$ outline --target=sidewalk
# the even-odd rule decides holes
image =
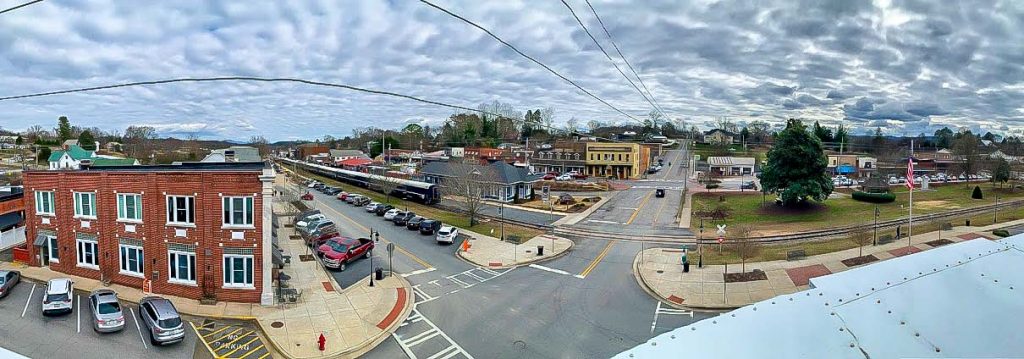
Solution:
[[[558,257],[568,252],[574,244],[571,240],[548,234],[537,236],[519,245],[502,241],[497,238],[466,231],[465,234],[469,237],[471,248],[467,251],[462,251],[461,242],[455,244],[460,246],[456,253],[461,258],[479,266],[494,268],[508,268],[551,259]],[[544,252],[542,256],[536,256],[537,246],[543,246]]]
[[[746,271],[763,270],[767,279],[732,283],[724,283],[725,265],[712,265],[696,268],[697,253],[691,250],[688,255],[691,264],[689,273],[683,273],[681,262],[682,250],[674,248],[651,248],[638,253],[634,261],[634,275],[643,289],[663,302],[682,308],[709,309],[732,309],[774,297],[807,289],[811,278],[844,271],[862,264],[852,263],[849,259],[858,257],[859,249],[855,248],[790,261],[746,262]],[[864,257],[873,256],[875,262],[927,250],[943,245],[981,238],[996,239],[991,230],[1024,223],[1024,219],[981,227],[957,227],[939,232],[931,232],[913,235],[912,247],[907,248],[907,238],[902,238],[886,245],[864,246]],[[729,264],[727,273],[740,273],[741,264]]]

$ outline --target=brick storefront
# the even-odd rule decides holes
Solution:
[[[25,175],[25,200],[28,228],[27,235],[33,266],[46,265],[55,271],[140,288],[145,277],[151,280],[153,292],[196,299],[210,298],[222,301],[247,302],[265,302],[271,290],[262,288],[270,282],[263,277],[269,266],[270,235],[263,232],[264,222],[269,216],[269,207],[265,214],[264,203],[272,198],[273,171],[264,171],[262,163],[191,163],[183,165],[134,166],[62,171],[28,171]],[[224,252],[251,257],[251,284],[236,289],[225,284]],[[224,196],[251,198],[252,208],[246,210],[253,225],[224,225]],[[194,254],[194,264],[181,273],[192,272],[196,281],[172,282],[169,278],[171,271],[169,249]],[[168,222],[168,196],[191,196],[193,224],[174,224]],[[119,219],[118,194],[141,196],[141,220]],[[121,245],[142,247],[142,274],[122,272],[123,262]],[[76,218],[75,193],[95,193],[95,218]],[[79,264],[80,249],[78,239],[95,240],[97,245],[98,269]],[[53,215],[37,214],[37,192],[54,191]],[[48,261],[49,238],[38,239],[40,234],[56,236],[58,261]]]

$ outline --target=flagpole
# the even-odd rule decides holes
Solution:
[[[912,238],[913,216],[913,194],[915,185],[914,181],[907,181],[910,183],[909,196],[909,210],[908,233],[908,252],[912,249],[910,249]],[[915,140],[911,139],[909,164],[908,165],[911,170],[909,174],[913,179],[913,170],[912,172],[913,164],[913,157],[914,141]]]

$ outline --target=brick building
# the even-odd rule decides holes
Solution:
[[[152,292],[196,299],[273,304],[271,281],[271,231],[263,228],[270,225],[274,172],[260,163],[188,163],[176,165],[103,167],[69,171],[27,171],[24,178],[30,264],[77,276],[103,280],[138,288],[143,286],[144,279],[151,280]]]

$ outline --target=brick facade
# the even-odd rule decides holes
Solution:
[[[45,246],[38,247],[31,244],[42,229],[57,233],[59,263],[50,263],[49,267],[56,271],[94,279],[106,279],[113,283],[142,288],[143,277],[120,273],[120,255],[119,244],[122,239],[141,241],[144,255],[144,275],[152,281],[152,292],[196,299],[211,298],[222,301],[245,302],[260,302],[263,283],[263,205],[264,193],[260,170],[218,170],[146,171],[141,166],[139,171],[28,171],[25,175],[25,197],[27,232],[32,265],[42,265]],[[253,288],[224,288],[223,256],[224,248],[235,248],[253,252]],[[170,244],[195,246],[195,285],[169,283],[168,248]],[[253,196],[253,226],[249,228],[225,228],[223,224],[222,196]],[[167,195],[186,195],[195,197],[194,227],[167,224]],[[95,235],[98,243],[99,270],[77,266],[76,261],[76,237],[80,233]],[[142,221],[118,220],[117,193],[142,194]],[[96,219],[74,219],[75,206],[72,192],[96,192]],[[35,214],[35,191],[51,191],[55,193],[55,216]]]

